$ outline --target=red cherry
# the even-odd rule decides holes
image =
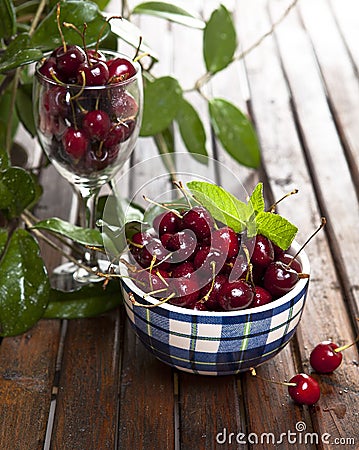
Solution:
[[[294,376],[288,383],[295,383],[295,386],[288,386],[288,390],[289,394],[293,400],[299,404],[312,405],[318,401],[320,397],[320,388],[318,383],[315,379],[305,373],[301,373]]]
[[[175,212],[171,211],[165,211],[160,214],[154,218],[153,222],[153,226],[155,230],[160,236],[165,233],[169,233],[173,234],[179,230],[181,220],[179,216]]]
[[[68,128],[64,135],[63,139],[63,143],[65,151],[74,158],[78,159],[85,155],[89,142],[87,137],[85,133],[81,130],[77,130],[73,128]]]
[[[70,45],[65,48],[63,47],[58,48],[56,55],[56,62],[57,70],[67,79],[76,78],[80,66],[85,62],[86,58],[86,54],[82,48],[76,45]]]
[[[218,302],[222,308],[226,311],[230,311],[243,309],[249,307],[253,300],[254,296],[254,290],[252,286],[247,282],[243,280],[240,280],[232,282],[228,282],[223,285],[218,293]]]
[[[293,269],[292,269],[285,264],[279,261],[275,261],[270,263],[266,270],[264,274],[264,278],[263,282],[264,288],[268,290],[274,297],[279,297],[289,292],[294,286],[297,282],[299,278],[298,273]]]
[[[196,235],[199,240],[202,240],[208,237],[210,237],[212,229],[214,228],[214,220],[208,211],[204,207],[200,206],[196,206],[186,212],[183,216],[182,225],[183,228],[187,228],[193,231]]]
[[[211,246],[225,254],[227,259],[233,258],[238,254],[239,248],[239,241],[237,235],[232,228],[225,226],[213,231],[211,237],[212,239]]]
[[[254,307],[256,307],[264,305],[271,302],[273,298],[272,296],[267,290],[260,286],[255,286],[255,296],[251,305],[249,306]]]
[[[85,78],[85,86],[101,86],[106,84],[109,78],[109,73],[108,68],[105,62],[101,61],[96,62],[89,65],[86,63],[84,63],[78,68],[77,83],[83,86]]]
[[[171,280],[170,290],[172,289],[175,294],[175,297],[170,299],[170,303],[174,305],[179,306],[190,308],[199,298],[199,289],[196,279],[191,277],[192,278],[179,278]]]
[[[110,83],[114,83],[122,81],[130,78],[136,74],[136,70],[131,62],[124,58],[115,58],[107,62],[109,70],[109,77]]]
[[[91,139],[103,140],[107,135],[111,127],[111,121],[108,115],[105,111],[99,110],[93,110],[86,113],[83,120],[82,124],[83,128]]]
[[[300,262],[296,259],[293,259],[293,256],[288,253],[282,253],[277,259],[277,260],[282,262],[287,265],[290,264],[291,269],[292,268],[299,273],[303,272],[302,271],[302,266]]]
[[[272,244],[269,239],[262,235],[257,235],[256,237],[252,255],[251,260],[253,264],[263,267],[267,267],[274,259],[274,252]]]
[[[310,363],[312,367],[316,372],[321,373],[330,373],[339,367],[342,361],[342,353],[339,351],[335,351],[335,349],[339,348],[338,345],[330,341],[323,341],[316,346],[312,351],[310,355]]]

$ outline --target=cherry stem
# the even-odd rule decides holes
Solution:
[[[141,35],[139,38],[139,42],[137,47],[135,53],[133,60],[136,60],[137,56],[138,57],[140,50],[140,49],[142,42],[143,39]]]
[[[295,254],[292,258],[287,265],[287,267],[290,267],[292,263],[303,249],[316,234],[326,225],[326,218],[324,217],[322,217],[320,226],[314,231],[300,248]]]
[[[170,212],[172,212],[176,215],[181,219],[182,219],[182,217],[180,213],[177,210],[169,208],[163,204],[157,202],[153,200],[152,200],[144,195],[143,194],[143,199],[148,202],[155,205],[160,207]]]
[[[132,292],[130,292],[129,295],[130,301],[131,301],[133,305],[142,307],[147,308],[153,308],[160,305],[165,303],[175,296],[175,294],[174,292],[172,293],[167,297],[155,304],[151,304],[147,305],[137,302]]]
[[[112,19],[118,19],[122,20],[122,16],[112,16],[108,18],[107,18],[105,22],[101,28],[98,35],[95,48],[96,53],[97,53],[99,48],[100,42],[100,40],[103,34],[106,27]]]
[[[203,303],[207,301],[208,300],[211,293],[213,291],[215,279],[215,271],[216,265],[215,261],[211,261],[212,271],[212,276],[211,285],[209,290],[206,295],[202,298]]]
[[[58,3],[57,4],[56,18],[58,30],[60,35],[63,46],[64,52],[68,51],[67,50],[66,42],[63,34],[60,22],[60,2]]]
[[[188,193],[184,187],[182,182],[174,180],[173,183],[180,191],[182,193],[186,200],[189,208],[193,207],[192,206],[190,199],[190,197]]]
[[[248,283],[248,278],[253,288],[255,285],[253,278],[253,271],[252,273],[253,266],[250,260],[250,256],[249,251],[246,245],[242,243],[242,247],[246,257],[248,265],[248,270],[246,276],[246,280]]]
[[[334,352],[337,353],[341,352],[355,345],[359,340],[359,334],[352,343],[344,345],[340,347],[334,349]]]
[[[271,206],[269,209],[269,212],[274,213],[276,209],[276,207],[280,202],[289,197],[293,195],[298,193],[298,189],[294,189],[286,194],[278,200],[273,204]]]
[[[260,379],[267,382],[284,386],[289,386],[296,387],[297,385],[297,383],[289,382],[285,382],[272,380],[258,375],[254,367],[249,369],[251,374],[251,375]]]

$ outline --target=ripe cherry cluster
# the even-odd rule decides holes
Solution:
[[[53,51],[42,63],[38,70],[40,82],[43,88],[40,100],[40,131],[50,143],[54,157],[77,173],[88,174],[105,168],[115,161],[120,150],[120,144],[128,139],[134,131],[138,109],[137,102],[129,92],[122,87],[122,82],[129,80],[136,75],[136,70],[131,61],[123,57],[106,57],[105,53],[92,49],[84,49],[77,45],[68,45],[64,44]]]
[[[153,230],[135,233],[130,242],[130,253],[136,268],[131,275],[139,288],[155,297],[168,298],[169,303],[182,307],[206,311],[230,311],[256,307],[266,304],[290,291],[301,276],[301,265],[299,261],[275,245],[262,234],[249,239],[245,233],[237,233],[230,227],[217,222],[203,206],[195,206],[181,214],[174,211],[165,211],[154,219]]]

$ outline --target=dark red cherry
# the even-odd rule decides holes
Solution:
[[[109,77],[109,73],[108,68],[105,62],[101,61],[98,61],[90,65],[86,63],[82,64],[79,68],[77,78],[77,83],[81,85],[85,84],[87,86],[100,86],[105,85],[108,81]]]
[[[76,78],[80,67],[86,60],[86,54],[84,50],[80,47],[76,45],[70,45],[65,47],[60,47],[56,53],[56,64],[58,72],[68,79],[72,78]]]
[[[239,249],[239,241],[237,235],[232,228],[225,226],[224,227],[217,229],[212,232],[211,239],[212,239],[211,246],[225,254],[228,259],[234,258],[238,253]]]
[[[116,145],[127,140],[131,135],[135,127],[136,122],[132,119],[129,119],[123,122],[113,123],[110,128],[108,135],[104,141],[104,145],[107,147],[111,147]]]
[[[277,260],[282,262],[286,264],[286,265],[290,264],[290,267],[297,271],[299,273],[303,272],[302,271],[302,266],[300,262],[296,259],[293,259],[293,256],[287,253],[282,253],[277,259]]]
[[[63,137],[63,145],[66,152],[74,158],[78,159],[84,156],[88,147],[89,143],[88,139],[85,133],[81,130],[77,130],[73,128],[68,128],[65,133]]]
[[[94,49],[87,49],[87,55],[90,61],[90,63],[93,62],[101,61],[106,62],[106,57],[101,51]]]
[[[203,302],[205,303],[208,310],[219,310],[220,306],[218,300],[218,294],[224,284],[228,283],[228,277],[223,274],[218,274],[214,279],[212,283],[212,281],[207,284],[201,289],[200,294]]]
[[[65,81],[63,77],[58,71],[56,63],[56,58],[54,57],[47,57],[49,58],[45,59],[43,63],[39,69],[39,72],[45,77],[51,80],[53,80],[56,78],[60,80],[61,81]]]
[[[310,363],[312,367],[316,372],[321,373],[330,373],[339,367],[342,361],[342,353],[334,350],[338,348],[338,345],[330,341],[323,341],[316,346],[312,351],[310,355]]]
[[[254,298],[254,290],[252,286],[247,282],[243,280],[237,280],[239,281],[229,282],[225,283],[221,288],[218,294],[218,301],[220,305],[223,310],[228,311],[238,310],[246,308],[250,306]]]
[[[294,287],[297,282],[299,278],[298,273],[293,269],[289,267],[289,268],[283,263],[279,261],[271,262],[267,268],[264,274],[263,283],[264,288],[268,290],[274,297],[278,297],[283,295],[289,292]]]
[[[178,214],[172,211],[165,211],[154,218],[153,222],[153,226],[155,230],[160,236],[165,233],[169,233],[173,234],[179,230],[181,220]]]
[[[107,63],[109,70],[109,77],[110,83],[116,83],[130,78],[136,74],[136,70],[131,62],[124,58],[115,58],[108,61]]]
[[[155,269],[152,271],[154,272],[142,271],[135,272],[135,274],[133,277],[137,286],[143,291],[147,293],[151,293],[152,296],[159,298],[166,297],[168,288],[168,283],[164,280],[169,277],[168,273],[164,271],[155,271]]]
[[[214,220],[208,211],[208,210],[201,206],[196,206],[186,212],[183,216],[182,225],[183,228],[187,228],[192,230],[200,241],[210,236],[212,231],[214,227]]]
[[[124,120],[137,115],[138,109],[138,105],[136,101],[130,93],[123,89],[119,88],[117,89],[113,88],[111,94],[111,107],[114,113],[120,120]]]
[[[186,229],[185,230],[174,233],[168,241],[167,240],[166,248],[172,252],[171,262],[176,263],[188,260],[194,258],[195,251],[197,244],[197,240],[192,230]]]
[[[100,110],[92,110],[86,113],[83,119],[82,126],[85,131],[91,139],[104,140],[106,137],[111,127],[111,121],[108,115],[105,111]]]
[[[265,289],[263,287],[259,286],[255,286],[255,296],[251,305],[251,307],[256,307],[264,305],[271,302],[273,299],[272,295]]]
[[[138,232],[133,235],[131,239],[131,242],[136,245],[139,246],[144,246],[148,244],[153,238],[153,236],[149,233],[145,231],[146,232]]]
[[[175,267],[172,272],[172,278],[191,278],[193,275],[195,271],[194,265],[189,261],[184,261],[184,262]]]
[[[288,383],[295,383],[295,386],[288,386],[288,390],[289,394],[294,401],[299,404],[313,405],[319,400],[320,396],[320,388],[318,382],[312,377],[304,373],[301,373],[294,376]]]
[[[174,305],[179,306],[190,308],[199,298],[199,287],[196,280],[192,278],[180,278],[171,280],[170,288],[175,294],[174,298],[170,299],[170,303]]]
[[[251,262],[256,265],[263,267],[267,267],[274,259],[274,252],[272,244],[269,239],[262,235],[257,235],[256,237],[252,255],[251,256]]]

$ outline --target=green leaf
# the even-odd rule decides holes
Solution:
[[[218,9],[213,12],[204,30],[203,41],[203,53],[207,71],[211,73],[215,73],[225,68],[232,62],[234,53],[237,45],[236,38],[236,32],[231,15],[227,9],[222,4]]]
[[[21,229],[17,229],[12,235],[5,252],[0,261],[0,335],[5,336],[9,336],[19,334],[29,329],[42,317],[48,302],[50,289],[48,277],[40,255],[38,245],[34,238],[25,230]]]
[[[252,168],[257,168],[260,163],[260,152],[259,145],[256,134],[251,123],[245,115],[236,107],[231,103],[223,99],[216,98],[209,101],[209,109],[211,121],[216,135],[227,152],[239,163]]]
[[[44,318],[55,319],[76,319],[80,318],[93,317],[106,312],[120,305],[122,301],[122,296],[118,282],[111,280],[104,289],[102,282],[87,285],[79,290],[71,292],[65,292],[52,289],[50,297],[51,299],[44,314]]]
[[[203,124],[197,112],[191,104],[184,99],[182,99],[176,118],[182,139],[190,153],[195,157],[198,155],[204,156],[208,156],[206,148],[206,135]],[[204,159],[198,158],[201,162]]]
[[[22,33],[17,36],[9,45],[6,50],[1,56],[0,61],[0,72],[6,72],[15,69],[20,66],[32,63],[39,60],[43,55],[42,51],[36,48],[30,48],[30,39],[27,33]]]
[[[16,167],[10,167],[0,173],[0,210],[7,210],[10,218],[18,217],[27,206],[33,202],[37,190],[32,175],[22,168]]]
[[[45,230],[50,232],[70,239],[78,243],[83,245],[103,247],[103,243],[100,231],[96,229],[83,228],[72,224],[68,222],[55,217],[51,218],[45,219],[36,223],[32,228],[37,229]]]
[[[202,20],[194,16],[185,10],[171,3],[161,2],[151,1],[153,2],[145,2],[135,6],[133,10],[132,9],[132,14],[144,14],[156,16],[174,22],[190,27],[194,28],[203,29],[205,24]]]
[[[202,181],[191,181],[186,184],[194,196],[212,215],[217,220],[218,220],[232,228],[236,232],[240,232],[244,230],[246,225],[245,222],[248,216],[248,205],[239,200],[220,186]]]
[[[83,31],[83,24],[87,23],[86,36],[86,45],[94,44],[98,38],[100,30],[105,26],[105,31],[102,37],[104,39],[109,31],[110,27],[101,13],[96,3],[90,1],[74,0],[61,2],[60,22],[64,22],[71,23],[79,29]],[[32,38],[33,45],[44,50],[51,50],[63,44],[57,27],[56,12],[57,9],[56,4],[51,11],[38,26]],[[82,38],[76,31],[70,28],[62,27],[65,41],[72,44],[83,45]]]
[[[157,134],[166,129],[176,117],[178,110],[180,101],[182,97],[182,90],[177,80],[169,76],[165,76],[157,79],[154,82],[146,82],[144,92],[144,105],[141,132],[141,136],[149,136]]]
[[[0,153],[4,153],[4,156],[0,155],[0,158],[3,157],[3,161],[6,165],[6,160],[7,156],[5,155],[6,143],[6,137],[9,126],[10,117],[12,111],[11,137],[14,137],[18,127],[19,121],[16,112],[12,110],[12,94],[11,90],[12,86],[11,84],[6,91],[0,96],[0,112],[1,110],[0,119],[0,146],[1,150]],[[6,167],[2,165],[2,168]]]
[[[32,137],[36,137],[36,129],[34,117],[33,113],[32,92],[32,83],[25,83],[27,84],[22,84],[18,87],[16,97],[16,106],[17,114],[21,122],[25,128],[31,135]]]
[[[6,243],[7,243],[8,235],[7,231],[3,229],[0,229],[0,259],[5,249]]]
[[[263,195],[263,183],[259,182],[256,186],[251,195],[249,199],[249,203],[250,203],[255,213],[257,213],[261,212],[265,210],[265,203]]]
[[[12,1],[8,0],[0,0],[0,14],[1,20],[0,35],[0,39],[7,40],[15,34],[16,30],[16,15],[14,6]]]
[[[289,248],[298,230],[298,228],[283,217],[277,214],[261,211],[256,216],[255,221],[257,228],[257,234],[261,234],[265,236],[282,249],[285,250]]]
[[[9,167],[9,158],[4,146],[5,145],[1,145],[2,137],[2,125],[0,122],[0,170],[3,170]],[[6,132],[6,130],[3,131]]]

